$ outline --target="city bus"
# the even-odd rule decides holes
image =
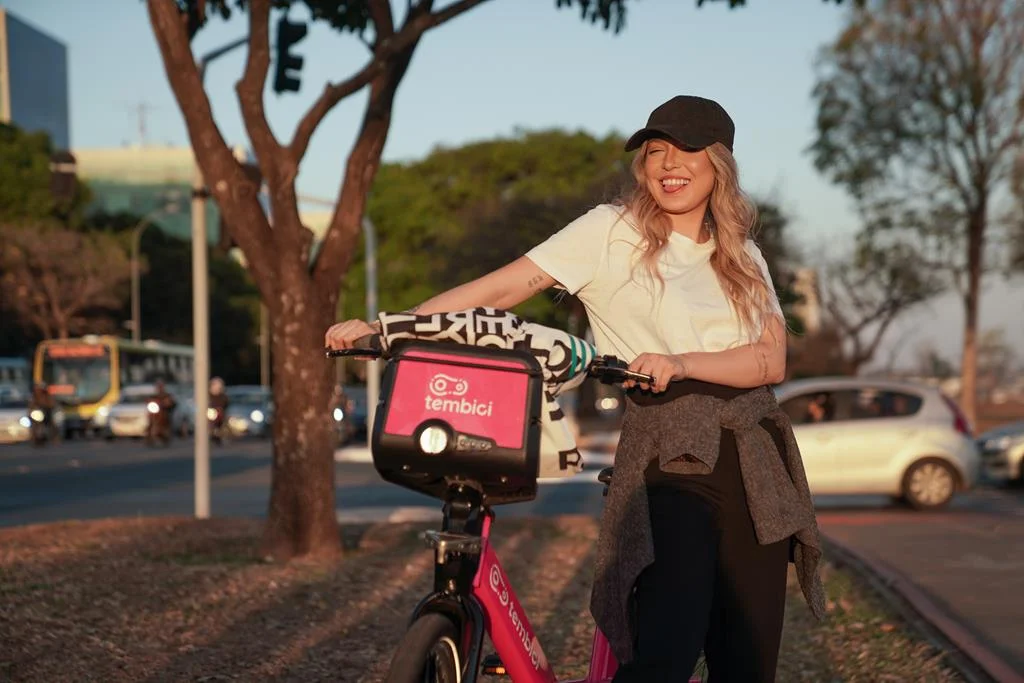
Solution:
[[[43,340],[36,348],[33,366],[33,381],[45,383],[49,392],[61,406],[65,415],[65,437],[77,434],[94,434],[105,426],[110,407],[119,401],[123,387],[162,380],[168,385],[191,385],[193,381],[193,351],[191,347],[148,340],[138,343],[114,336],[89,335],[78,338]]]

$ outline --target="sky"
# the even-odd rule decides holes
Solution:
[[[695,0],[631,0],[625,31],[617,35],[581,21],[575,10],[555,10],[555,0],[491,0],[424,35],[398,94],[383,161],[416,160],[436,148],[539,129],[585,130],[595,135],[628,134],[643,126],[651,109],[676,94],[694,94],[719,100],[737,124],[735,151],[744,187],[756,196],[776,200],[791,219],[790,235],[810,253],[840,250],[856,231],[859,222],[847,195],[816,172],[807,148],[814,139],[816,106],[812,98],[817,52],[837,36],[848,9],[820,0],[748,0],[749,7],[730,10],[726,1],[708,2],[699,10]],[[142,0],[0,0],[0,4],[23,20],[65,42],[68,48],[73,148],[114,147],[141,142],[138,108],[143,105],[146,144],[188,145],[181,114],[170,90]],[[288,140],[299,118],[328,81],[340,81],[364,64],[368,51],[358,40],[313,23],[308,36],[292,50],[305,57],[301,93],[276,95],[268,88],[266,97],[268,118],[279,139]],[[326,119],[314,137],[297,182],[301,194],[330,199],[337,196],[344,163],[358,127],[365,96],[345,99]],[[229,143],[248,145],[233,88],[244,66],[244,47],[209,64],[205,81],[219,127]],[[944,333],[929,335],[948,356],[956,359],[961,312],[947,300],[934,303],[924,315]],[[227,23],[215,17],[198,35],[192,47],[199,56],[246,34],[245,18],[237,16]],[[1001,324],[1010,309],[1003,304],[1021,291],[997,282],[986,297],[982,324]],[[307,9],[299,2],[288,18],[307,20]],[[1024,340],[1024,323],[1008,330],[1012,338]]]

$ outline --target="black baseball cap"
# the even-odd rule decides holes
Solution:
[[[625,150],[630,151],[637,149],[648,139],[657,138],[667,139],[683,149],[696,150],[703,149],[718,141],[732,151],[735,131],[734,123],[722,106],[712,100],[696,96],[681,95],[672,98],[652,111],[646,126],[635,133],[626,141]]]

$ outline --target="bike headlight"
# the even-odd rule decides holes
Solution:
[[[19,423],[22,427],[26,428],[30,428],[32,423],[29,417],[24,417],[24,416],[19,419]]]
[[[265,417],[263,412],[257,409],[250,412],[250,418],[253,422],[257,423],[261,423],[264,421]]]
[[[102,417],[108,417],[110,412],[109,406],[103,405],[98,408],[97,414]]]
[[[157,414],[160,410],[159,403],[152,401],[147,404],[147,411],[152,414]]]
[[[207,411],[207,418],[210,420],[215,420],[217,417],[217,410],[214,408],[208,408]]]
[[[447,431],[441,427],[436,425],[432,425],[423,430],[419,437],[419,444],[421,451],[427,454],[439,454],[445,450],[449,442]]]
[[[333,411],[333,417],[336,422],[341,422],[344,418],[344,411],[340,408],[335,408]]]
[[[42,410],[37,409],[33,409],[30,413],[31,419],[37,422],[42,422],[45,416]]]

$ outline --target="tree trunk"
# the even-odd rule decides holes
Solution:
[[[281,265],[280,293],[274,297],[271,317],[274,403],[272,486],[267,521],[263,537],[263,553],[282,561],[297,555],[337,556],[341,549],[335,510],[333,451],[336,443],[335,430],[328,410],[334,379],[333,364],[324,358],[323,333],[333,320],[336,295],[316,292],[308,275],[298,263]]]
[[[968,284],[964,298],[965,312],[964,339],[962,351],[961,374],[961,406],[965,416],[972,426],[977,423],[976,397],[977,387],[977,345],[981,279],[983,264],[984,232],[986,217],[986,206],[984,199],[972,213],[968,230]]]

